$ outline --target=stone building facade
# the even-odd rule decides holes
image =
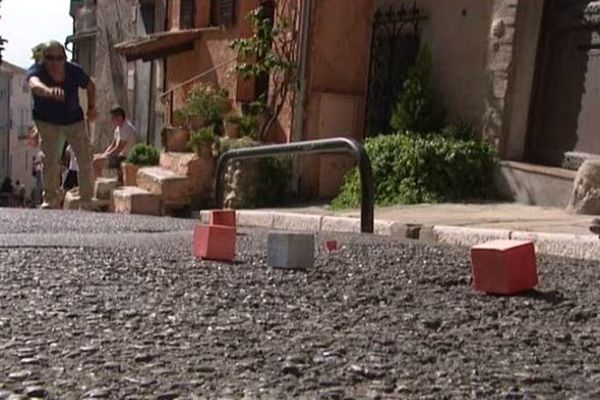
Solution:
[[[4,61],[0,67],[0,178],[10,177],[14,183],[19,180],[28,190],[33,187],[32,169],[34,150],[28,147],[27,142],[28,129],[32,122],[31,118],[32,102],[27,83],[25,70],[8,62]]]
[[[296,0],[301,16],[299,20],[298,67],[301,79],[299,88],[290,97],[282,113],[273,139],[280,142],[343,136],[360,140],[385,130],[391,108],[402,88],[402,79],[415,57],[419,46],[425,43],[431,48],[434,64],[434,79],[448,112],[449,122],[467,122],[494,144],[503,160],[501,171],[508,192],[520,200],[536,204],[564,203],[564,193],[572,182],[572,172],[585,158],[600,155],[600,136],[592,134],[597,125],[595,107],[597,53],[600,48],[596,38],[599,25],[599,2],[590,0],[360,0]],[[260,4],[283,4],[279,2],[259,0],[139,0],[126,3],[131,7],[151,7],[156,30],[128,30],[118,50],[127,61],[154,65],[151,84],[157,91],[150,98],[150,113],[161,109],[157,95],[172,109],[182,102],[186,86],[197,81],[211,81],[224,88],[240,103],[254,99],[255,83],[242,82],[230,71],[236,55],[229,46],[232,39],[251,33],[244,16]],[[344,157],[303,157],[296,184],[308,197],[330,197],[335,195],[351,162]]]
[[[92,143],[96,151],[107,145],[112,139],[109,110],[116,105],[120,105],[127,111],[128,117],[137,128],[140,141],[155,144],[160,143],[160,136],[162,108],[155,109],[153,101],[158,91],[162,91],[161,63],[129,62],[118,54],[114,48],[116,44],[147,33],[147,29],[153,29],[154,21],[148,21],[144,12],[145,2],[140,3],[136,0],[72,0],[70,13],[74,20],[74,34],[67,39],[67,44],[72,47],[73,59],[84,67],[97,82],[97,105],[99,116],[92,132]]]

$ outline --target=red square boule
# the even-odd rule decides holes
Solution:
[[[333,251],[337,250],[337,241],[333,240],[327,240],[326,242],[325,240],[324,246],[325,250],[329,252],[333,252]]]
[[[209,214],[209,225],[215,225],[235,227],[236,225],[236,211],[231,209],[224,209],[222,210],[211,210]]]
[[[531,241],[497,240],[471,247],[471,259],[473,279],[473,288],[477,291],[493,294],[509,295],[533,289],[538,283],[538,277],[534,245]]]
[[[213,260],[233,262],[235,258],[236,228],[231,226],[209,225],[197,224],[194,230],[193,247],[193,255],[199,258]]]

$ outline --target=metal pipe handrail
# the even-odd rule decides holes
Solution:
[[[181,83],[166,91],[159,96],[161,100],[168,95],[201,78],[215,71],[236,61],[236,59],[232,59],[230,60],[215,66],[208,70],[196,75]]]
[[[355,157],[359,169],[361,186],[361,232],[368,233],[374,233],[374,192],[372,171],[370,159],[362,144],[355,140],[341,137],[328,139],[297,142],[283,144],[267,145],[230,150],[221,155],[217,163],[215,178],[215,197],[217,207],[223,207],[223,177],[227,163],[231,160],[238,159],[261,158],[285,154],[303,153],[301,154],[349,153]]]

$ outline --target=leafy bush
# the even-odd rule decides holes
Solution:
[[[246,136],[258,141],[259,131],[259,118],[254,115],[246,114],[248,115],[244,115],[240,118],[239,125],[239,132],[242,137]]]
[[[223,138],[219,138],[219,155],[220,155],[230,150],[235,149],[247,147],[252,147],[261,144],[255,141],[251,138],[243,135],[243,137],[235,139]]]
[[[403,134],[374,137],[366,141],[366,149],[371,159],[374,177],[375,201],[378,206],[402,204],[428,203],[490,198],[495,195],[492,183],[492,176],[496,161],[495,151],[490,144],[473,140],[464,141],[437,135],[422,136]],[[339,209],[357,207],[360,203],[360,183],[356,168],[347,175],[340,195],[332,201],[332,207]]]
[[[222,117],[222,113],[225,106],[227,95],[225,91],[214,88],[212,85],[200,83],[194,86],[188,94],[185,106],[182,110],[186,117],[200,116],[205,119],[208,123],[215,123],[221,121]]]
[[[281,206],[286,202],[286,198],[289,180],[291,175],[291,159],[288,157],[266,157],[258,160],[258,175],[260,178],[257,184],[256,191],[257,195],[254,202],[251,206],[256,208],[277,206]]]
[[[442,130],[441,134],[446,137],[461,140],[477,140],[478,138],[477,132],[473,126],[467,122],[461,121],[460,123],[454,124],[449,125]]]
[[[191,133],[190,138],[186,146],[187,150],[198,152],[202,146],[211,145],[215,140],[215,136],[214,127],[213,125],[205,127]]]
[[[428,134],[434,132],[438,132],[444,127],[445,115],[445,111],[438,94],[433,85],[432,75],[433,65],[431,53],[427,46],[423,46],[420,50],[415,64],[408,72],[407,77],[403,85],[403,89],[399,97],[390,122],[393,129],[397,132],[405,133],[410,132],[416,134]]]
[[[131,150],[128,157],[127,156],[126,162],[137,165],[142,166],[153,166],[159,164],[160,155],[158,149],[153,146],[145,144],[139,143],[134,146]]]
[[[239,208],[255,208],[276,206],[284,204],[286,200],[288,190],[288,185],[291,173],[291,159],[288,157],[267,157],[263,158],[242,160],[238,161],[242,167],[242,175],[237,182],[242,184],[236,189],[244,193],[238,193],[238,199],[243,199],[235,206]],[[241,148],[259,146],[263,144],[248,137],[243,137],[238,139],[231,139],[221,138],[219,141],[219,153],[222,154],[229,150]]]
[[[179,127],[182,126],[187,126],[189,121],[188,120],[188,116],[186,111],[182,109],[178,109],[173,112],[172,121],[173,126]]]

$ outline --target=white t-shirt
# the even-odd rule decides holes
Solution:
[[[69,168],[67,169],[74,171],[79,171],[79,169],[77,159],[74,151],[71,146],[72,145],[68,145],[66,150],[69,154]]]
[[[119,155],[125,157],[127,157],[129,153],[132,148],[137,142],[137,135],[135,127],[127,120],[120,126],[115,129],[114,133],[114,137],[115,141],[124,140],[126,143]]]

